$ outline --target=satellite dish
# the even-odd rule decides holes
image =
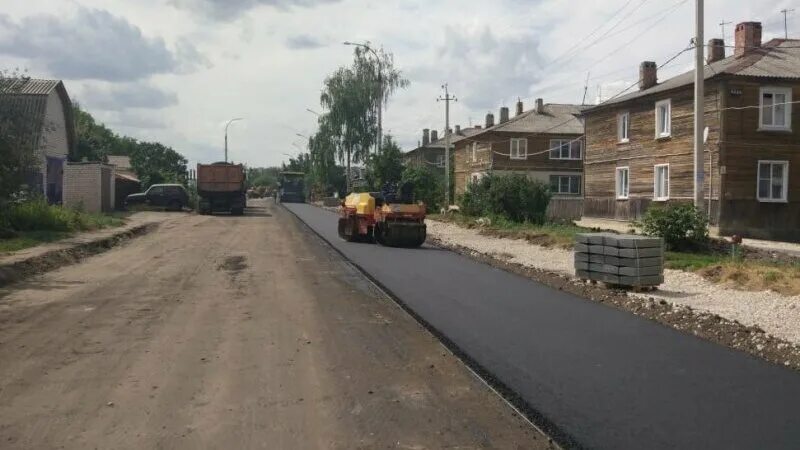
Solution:
[[[703,136],[703,140],[704,144],[707,143],[709,132],[709,127],[706,126],[704,129]]]

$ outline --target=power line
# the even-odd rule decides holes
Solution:
[[[786,8],[782,10],[781,11],[782,14],[783,12],[784,18],[785,38],[788,39],[788,14],[795,11],[795,9],[788,9]]]

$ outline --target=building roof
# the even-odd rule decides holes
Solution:
[[[117,155],[107,155],[107,164],[116,166],[118,170],[127,170],[132,168],[129,156]]]
[[[27,137],[31,143],[38,144],[45,122],[47,103],[47,97],[54,91],[58,94],[62,101],[68,148],[71,153],[76,143],[76,137],[73,116],[72,104],[62,81],[58,80],[45,80],[18,77],[14,78],[0,78],[0,99],[8,109],[29,116],[31,120],[35,122],[37,126],[29,127],[31,135]]]
[[[704,79],[707,80],[717,76],[726,75],[777,78],[778,79],[800,79],[800,39],[773,39],[757,49],[752,49],[743,56],[738,58],[732,55],[721,60],[704,66]],[[590,108],[587,112],[607,106],[621,103],[630,100],[694,84],[694,69],[666,80],[648,89],[629,93],[604,102]]]
[[[537,133],[560,134],[584,134],[584,126],[578,115],[589,106],[566,104],[544,104],[542,113],[538,113],[533,109],[511,118],[507,121],[486,129],[480,130],[476,135],[489,132]]]
[[[462,140],[473,136],[483,131],[482,128],[474,127],[470,127],[461,129],[459,134],[451,133],[450,138],[452,147],[458,142]],[[426,145],[420,146],[405,153],[405,155],[410,155],[423,149],[438,149],[445,150],[445,138],[443,137]]]

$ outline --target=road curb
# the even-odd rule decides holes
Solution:
[[[87,257],[104,252],[126,241],[146,234],[156,229],[160,225],[156,222],[149,222],[128,228],[106,236],[86,242],[75,244],[67,248],[56,249],[48,252],[18,261],[4,264],[0,264],[0,288],[4,287],[31,277],[38,275],[66,266],[74,264]]]
[[[315,230],[296,214],[282,204],[278,204],[330,249],[335,252],[345,261],[353,267],[379,289],[400,308],[407,313],[458,359],[483,383],[493,391],[536,430],[549,439],[552,446],[557,449],[566,448],[582,448],[578,442],[539,412],[509,387],[499,380],[487,369],[472,358],[455,343],[416,312],[406,303],[367,271],[360,265],[353,261],[321,234]],[[433,245],[437,248],[447,251],[452,250]]]

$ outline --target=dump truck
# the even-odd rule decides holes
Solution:
[[[302,172],[295,172],[283,171],[285,172],[280,172],[279,187],[277,198],[280,203],[305,203],[305,186],[304,182],[305,174]]]
[[[426,226],[424,221],[426,214],[425,203],[413,201],[413,186],[406,182],[401,188],[399,194],[396,190],[386,189],[380,192],[352,193],[347,196],[340,206],[340,216],[338,220],[338,233],[341,238],[350,242],[376,242],[384,246],[413,248],[421,246],[426,241]]]
[[[242,215],[246,204],[245,170],[243,165],[224,162],[218,162],[210,164],[197,164],[197,190],[199,198],[198,209],[199,214],[211,214],[215,212],[229,212],[233,215]]]

